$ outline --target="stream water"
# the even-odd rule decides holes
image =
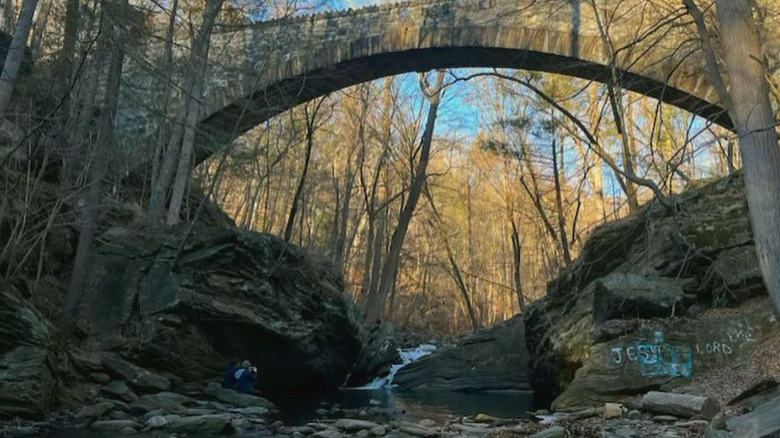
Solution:
[[[413,348],[400,350],[401,364],[392,365],[389,375],[377,379],[361,387],[344,389],[326,396],[297,396],[274,399],[281,412],[281,420],[287,424],[301,424],[317,418],[316,411],[323,402],[328,405],[338,404],[341,408],[352,409],[366,408],[372,399],[381,402],[381,406],[398,411],[410,420],[430,419],[443,420],[450,415],[462,416],[483,413],[498,417],[510,418],[521,418],[526,416],[527,412],[534,409],[533,392],[497,392],[471,393],[444,391],[430,392],[421,391],[407,392],[399,392],[394,389],[393,380],[397,372],[404,366],[434,352],[437,347],[432,344],[423,344]]]
[[[403,364],[394,365],[389,375],[374,381],[360,388],[345,388],[334,393],[325,395],[316,395],[274,396],[272,400],[277,406],[280,412],[276,418],[283,421],[287,425],[301,425],[321,417],[315,412],[324,406],[329,407],[337,404],[343,409],[362,409],[370,405],[372,400],[380,402],[383,408],[390,408],[397,412],[404,419],[414,421],[428,418],[442,423],[449,416],[459,416],[474,415],[481,413],[504,418],[525,418],[528,411],[534,410],[534,398],[532,392],[497,392],[475,393],[449,392],[399,392],[393,389],[393,379],[400,368],[420,358],[432,353],[436,347],[428,343],[414,348],[400,351]],[[118,438],[123,435],[116,433],[98,432],[80,429],[55,431],[45,435],[52,438]],[[134,435],[140,438],[163,436],[167,437],[171,434],[150,433]]]

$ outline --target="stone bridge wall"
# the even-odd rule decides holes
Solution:
[[[572,0],[438,0],[413,2],[265,22],[215,34],[212,40],[212,66],[203,113],[201,143],[210,138],[223,143],[274,115],[298,103],[352,84],[397,73],[434,68],[475,66],[524,68],[565,74],[602,81],[608,80],[613,73],[619,77],[623,86],[716,119],[720,123],[729,125],[717,104],[717,97],[705,72],[696,34],[680,2],[655,0],[598,0],[597,4],[609,17],[601,24],[607,32],[618,55],[612,71],[610,55],[599,34],[599,24],[589,3]]]

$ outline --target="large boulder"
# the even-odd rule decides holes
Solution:
[[[649,203],[636,213],[620,220],[605,224],[593,231],[577,259],[549,285],[547,296],[533,303],[526,312],[526,332],[530,361],[529,377],[539,402],[564,410],[622,400],[629,396],[700,375],[716,368],[736,365],[745,360],[753,342],[734,344],[736,337],[749,335],[756,341],[777,328],[770,321],[767,301],[755,255],[742,178],[734,176],[694,186],[674,199],[677,208],[668,209],[656,202]],[[720,314],[719,307],[734,307],[738,309]]]
[[[596,281],[594,291],[593,314],[595,323],[603,323],[608,320],[615,319],[635,318],[664,317],[672,316],[676,306],[683,300],[684,293],[678,282],[674,279],[655,276],[643,276],[630,273],[618,273],[610,274]]]
[[[265,390],[311,390],[336,388],[343,382],[361,350],[361,332],[351,299],[345,292],[342,279],[327,260],[272,236],[235,229],[198,227],[185,245],[181,246],[184,230],[166,235],[143,234],[129,230],[104,234],[105,245],[96,248],[90,280],[82,300],[81,325],[89,334],[89,344],[96,348],[122,348],[124,356],[135,364],[152,371],[167,371],[187,381],[195,381],[220,375],[230,357],[247,358],[259,367],[259,387]],[[150,390],[165,390],[165,381],[145,379],[143,384]]]
[[[483,391],[530,391],[527,375],[528,356],[524,332],[524,324],[522,316],[518,315],[489,329],[467,337],[454,346],[438,350],[432,354],[401,368],[396,375],[393,381],[401,391],[424,390],[442,390],[472,392]]]
[[[702,375],[712,370],[736,367],[750,361],[752,348],[778,328],[774,320],[771,309],[764,299],[746,306],[738,313],[704,315],[700,318],[657,319],[646,321],[632,332],[609,341],[594,344],[590,349],[588,358],[563,393],[554,400],[553,408],[557,410],[570,410],[592,405],[601,405],[605,402],[621,401],[632,396],[656,389],[677,379],[684,379]]]
[[[56,383],[48,362],[52,357],[52,337],[53,329],[45,319],[25,300],[9,287],[0,285],[0,419],[7,419],[15,417],[40,418],[46,413],[55,395]]]
[[[369,382],[374,378],[387,376],[390,372],[392,364],[402,363],[400,355],[395,332],[393,325],[387,322],[383,322],[382,324],[374,326],[367,334],[368,339],[356,362],[354,367],[347,381],[347,386],[360,386]]]

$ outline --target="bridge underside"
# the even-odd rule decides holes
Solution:
[[[427,71],[442,68],[509,68],[554,73],[605,83],[610,82],[611,72],[608,66],[547,53],[522,50],[478,47],[445,47],[408,50],[359,58],[336,64],[328,68],[311,71],[305,75],[286,79],[251,94],[204,119],[199,125],[197,161],[201,162],[237,137],[265,121],[299,104],[341,89],[368,81],[403,73]],[[654,98],[681,108],[731,130],[733,124],[724,109],[659,81],[621,70],[621,87]]]

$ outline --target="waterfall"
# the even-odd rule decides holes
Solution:
[[[399,364],[393,364],[388,375],[383,377],[376,378],[371,382],[363,386],[349,389],[362,389],[369,390],[387,388],[393,388],[393,380],[397,372],[403,367],[425,356],[432,354],[437,347],[432,344],[422,344],[414,348],[406,349],[399,349],[399,354],[403,362]]]

